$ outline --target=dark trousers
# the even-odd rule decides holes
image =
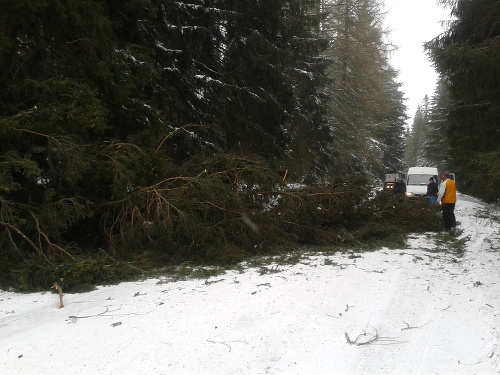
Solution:
[[[456,221],[454,212],[455,204],[456,203],[443,203],[442,206],[443,206],[443,210],[442,210],[444,226],[445,230],[449,230],[456,227]]]

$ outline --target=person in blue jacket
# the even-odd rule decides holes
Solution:
[[[393,190],[394,196],[402,195],[405,196],[406,190],[406,185],[402,178],[398,178],[396,184],[395,182]]]
[[[427,191],[425,196],[429,197],[429,204],[431,205],[435,205],[437,201],[438,191],[438,186],[433,177],[430,177],[429,182],[427,186]]]

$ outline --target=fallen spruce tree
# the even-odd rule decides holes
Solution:
[[[326,245],[340,249],[372,241],[389,240],[401,241],[408,232],[432,231],[440,227],[439,215],[424,201],[409,201],[375,190],[367,179],[359,176],[346,176],[318,186],[295,185],[284,182],[282,176],[268,167],[261,158],[220,155],[209,158],[195,158],[180,166],[158,163],[154,172],[154,159],[131,145],[106,145],[94,158],[102,160],[93,172],[95,180],[101,177],[108,185],[100,184],[86,196],[82,194],[69,198],[47,199],[38,204],[21,204],[3,200],[0,238],[3,254],[0,264],[0,276],[3,285],[25,290],[45,289],[57,280],[64,280],[66,291],[76,290],[79,286],[118,281],[134,277],[154,268],[186,262],[203,265],[231,265],[251,256],[287,251],[303,245]],[[128,175],[127,157],[135,153],[149,165],[157,181],[140,186],[137,182],[148,181],[144,176]]]

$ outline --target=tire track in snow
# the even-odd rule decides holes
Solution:
[[[466,251],[459,265],[454,272],[445,278],[436,278],[440,282],[433,286],[436,298],[427,301],[425,308],[421,313],[421,322],[432,321],[431,325],[414,331],[413,335],[400,359],[400,363],[392,374],[424,375],[449,373],[460,374],[468,374],[472,371],[478,374],[494,374],[486,370],[481,370],[478,366],[482,364],[487,365],[488,357],[496,356],[493,360],[493,367],[498,369],[499,359],[499,334],[497,329],[490,332],[493,343],[488,345],[484,341],[488,340],[488,334],[483,330],[487,327],[499,327],[498,317],[496,322],[492,321],[491,314],[486,319],[492,322],[484,327],[479,323],[485,319],[465,321],[463,326],[471,325],[467,327],[453,327],[446,315],[461,312],[464,317],[477,315],[485,304],[484,293],[478,288],[478,298],[474,301],[460,301],[460,290],[470,289],[474,284],[473,279],[478,283],[483,274],[494,274],[494,272],[482,272],[484,268],[485,251],[491,238],[499,240],[499,227],[495,224],[495,220],[498,216],[496,211],[491,212],[491,206],[480,205],[488,209],[478,209],[477,203],[465,196],[461,196],[465,202],[457,204],[457,218],[460,222],[460,216],[470,215],[471,211],[475,210],[473,215],[476,219],[476,225],[461,228],[460,239],[467,239],[466,246]],[[466,353],[457,353],[457,363],[462,366],[452,371],[445,362],[442,368],[430,368],[428,356],[438,356],[442,352],[446,352],[446,346],[453,347],[454,342],[461,339],[470,340],[471,345],[484,345],[484,358],[467,358]],[[456,332],[462,329],[468,337],[459,337]],[[447,285],[452,285],[453,293],[447,293]],[[445,264],[443,256],[443,266],[453,266],[453,264]],[[477,365],[469,369],[468,365]],[[494,268],[494,262],[489,264]],[[498,292],[492,294],[499,296]]]

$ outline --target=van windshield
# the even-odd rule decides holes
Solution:
[[[432,175],[426,174],[416,174],[414,175],[408,175],[407,185],[427,185],[429,182],[430,177],[434,177],[435,182],[437,177]]]

